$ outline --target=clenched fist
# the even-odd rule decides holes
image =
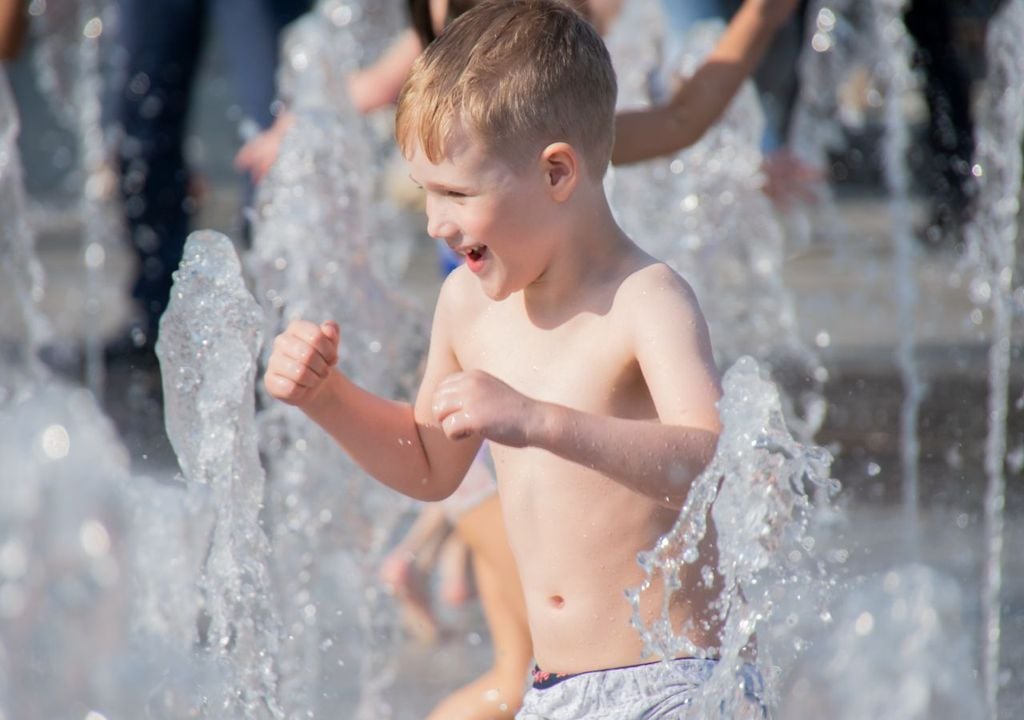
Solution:
[[[310,401],[321,387],[338,360],[339,326],[331,320],[320,325],[306,321],[299,320],[291,322],[286,330],[275,338],[272,351],[264,377],[264,384],[270,395],[289,404],[301,407]]]
[[[449,438],[456,440],[476,435],[500,444],[515,447],[523,447],[529,443],[530,434],[537,424],[538,403],[513,389],[505,383],[487,373],[477,370],[451,374],[436,387],[432,405],[434,417]]]

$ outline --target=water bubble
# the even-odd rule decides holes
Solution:
[[[971,284],[969,294],[972,302],[979,304],[987,303],[992,298],[992,289],[989,283],[983,280],[979,280]]]
[[[1021,445],[1007,453],[1006,458],[1007,465],[1012,473],[1019,474],[1024,467],[1024,445]]]
[[[812,38],[811,45],[814,50],[820,53],[826,52],[832,48],[832,40],[830,34],[823,32],[816,32]]]
[[[855,622],[854,629],[857,635],[862,636],[866,636],[871,633],[874,627],[874,618],[872,614],[866,611],[858,616]]]
[[[875,477],[879,475],[881,471],[881,466],[877,463],[872,461],[868,463],[866,468],[866,472],[869,477]]]
[[[332,23],[339,27],[344,27],[351,23],[353,16],[353,12],[351,7],[343,4],[336,7],[330,12],[330,19]]]
[[[98,39],[103,32],[103,25],[102,20],[98,17],[94,17],[86,23],[83,29],[83,36],[89,39]]]
[[[705,586],[709,588],[713,585],[714,581],[714,573],[711,567],[708,566],[704,566],[701,571],[702,581]]]
[[[831,338],[828,332],[823,330],[818,332],[815,338],[815,343],[818,347],[823,348],[829,347],[831,343]]]
[[[475,647],[481,645],[482,641],[482,636],[478,633],[474,631],[467,634],[466,640],[469,645]]]
[[[835,28],[836,22],[836,17],[833,11],[828,8],[822,8],[819,12],[816,19],[816,24],[819,29],[823,31],[828,32]]]
[[[64,458],[68,455],[70,448],[70,438],[67,431],[63,426],[55,424],[46,428],[42,434],[40,440],[43,451],[47,457],[52,460],[59,460]]]
[[[971,168],[971,172],[973,176],[979,178],[984,175],[983,167],[979,164],[974,164]]]
[[[95,269],[101,267],[105,262],[106,257],[105,250],[101,244],[96,242],[92,242],[85,248],[84,257],[85,266],[90,269]]]
[[[97,520],[91,519],[83,523],[80,529],[79,536],[80,542],[84,551],[91,557],[97,558],[105,555],[109,552],[111,545],[110,537],[104,525]]]

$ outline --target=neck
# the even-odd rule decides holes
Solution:
[[[623,257],[635,247],[616,223],[600,183],[587,194],[578,193],[569,201],[573,204],[566,207],[564,229],[543,274],[523,290],[523,298],[529,314],[538,318],[547,317],[573,311],[572,299],[585,294],[586,289],[607,279],[621,264]]]

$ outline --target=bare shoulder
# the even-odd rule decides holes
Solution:
[[[669,266],[655,259],[639,266],[622,281],[616,297],[616,310],[638,356],[670,358],[678,367],[687,360],[697,360],[710,368],[713,364],[710,333],[696,295],[689,283]]]
[[[479,282],[466,267],[460,266],[452,271],[445,279],[440,289],[434,315],[434,335],[440,334],[447,338],[450,345],[457,345],[465,330],[478,320],[492,301],[484,294]]]
[[[479,283],[465,266],[459,266],[449,273],[442,284],[438,298],[438,307],[441,312],[457,312],[462,317],[479,309],[483,303],[489,300],[483,292]]]
[[[695,293],[689,283],[673,269],[664,263],[653,260],[642,265],[626,276],[622,281],[617,294],[616,304],[631,314],[640,311],[636,317],[652,315],[654,310],[660,313],[671,312],[673,316],[685,315],[700,317],[701,313]]]

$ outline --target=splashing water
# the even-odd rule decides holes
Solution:
[[[812,641],[811,648],[796,664],[785,690],[779,716],[785,718],[829,717],[838,720],[980,720],[986,715],[977,688],[963,677],[972,660],[961,587],[953,580],[923,565],[898,567],[864,581],[837,602],[828,635],[821,634]]]
[[[52,330],[38,306],[44,294],[44,275],[35,250],[35,239],[26,219],[26,201],[21,163],[17,145],[19,126],[18,113],[4,71],[0,67],[0,216],[5,220],[0,225],[0,271],[4,279],[0,286],[0,305],[3,309],[3,333],[0,338],[0,405],[13,398],[16,391],[32,378],[40,379],[42,371],[37,359],[38,348],[52,336]]]
[[[282,63],[278,81],[283,102],[294,110],[313,109],[333,111],[346,130],[346,142],[349,152],[345,167],[358,169],[364,205],[372,208],[367,229],[383,240],[366,247],[372,266],[377,274],[392,281],[400,279],[408,264],[412,250],[412,234],[403,231],[399,213],[386,196],[387,155],[393,147],[393,123],[388,113],[378,113],[369,118],[359,113],[353,105],[349,93],[349,75],[362,67],[382,50],[381,38],[388,39],[397,34],[405,19],[396,17],[395,4],[331,0],[321,0],[313,10],[287,28],[282,45]],[[295,133],[305,132],[301,127]]]
[[[290,631],[283,662],[293,687],[288,697],[309,698],[299,705],[323,704],[325,715],[331,711],[323,687],[340,694],[337,680],[321,677],[321,658],[338,657],[359,685],[347,689],[362,702],[353,716],[379,719],[388,713],[382,692],[392,679],[396,628],[391,606],[378,597],[377,569],[391,535],[409,502],[365,475],[332,440],[299,411],[269,400],[259,416],[270,481],[269,513],[273,518],[275,557],[280,559],[283,609]],[[373,210],[366,198],[365,176],[353,146],[363,139],[349,130],[347,119],[328,109],[302,106],[296,109],[295,125],[282,142],[279,159],[261,185],[252,251],[246,260],[266,313],[268,337],[281,332],[292,319],[337,320],[342,328],[341,363],[347,375],[361,386],[388,397],[411,397],[425,344],[425,317],[387,290],[372,270],[366,246]],[[348,610],[337,630],[349,638],[325,654],[320,633],[330,630],[330,620],[314,623],[303,620],[310,608],[339,606]],[[329,557],[329,562],[312,563],[313,557]],[[302,563],[303,573],[294,573],[295,562]]]
[[[797,443],[786,428],[777,387],[763,379],[756,361],[742,357],[724,376],[724,395],[718,406],[724,427],[714,459],[694,482],[674,528],[638,558],[647,580],[627,593],[634,610],[633,623],[642,636],[646,653],[666,658],[683,655],[720,657],[720,661],[702,694],[699,717],[736,717],[739,712],[753,712],[734,681],[745,662],[744,648],[756,637],[757,663],[772,688],[773,666],[790,664],[804,646],[795,632],[798,621],[813,622],[825,608],[833,581],[825,571],[826,561],[814,550],[819,544],[811,529],[822,529],[830,513],[828,498],[838,491],[838,483],[828,477],[832,457],[824,450]],[[709,583],[717,575],[723,588],[714,608],[723,628],[720,648],[698,648],[688,639],[688,628],[673,629],[668,613],[672,596],[681,586],[681,576],[693,568]],[[646,626],[640,611],[641,598],[658,578],[665,584],[661,618]],[[712,532],[707,519],[712,518],[718,553],[717,566],[698,568],[701,542]]]
[[[254,381],[261,340],[262,313],[243,283],[240,264],[228,238],[205,230],[191,235],[186,243],[183,261],[175,274],[170,303],[161,320],[157,350],[163,376],[167,430],[187,483],[207,486],[214,517],[208,553],[198,582],[209,624],[204,639],[209,653],[219,660],[228,682],[224,698],[210,698],[211,707],[245,719],[285,717],[277,702],[277,674],[273,662],[281,632],[270,594],[269,545],[259,520],[264,491],[264,473],[259,461],[256,440]]]
[[[83,270],[86,278],[84,308],[87,315],[85,339],[85,384],[100,398],[105,379],[102,339],[98,331],[104,283],[112,280],[104,275],[107,259],[116,253],[123,233],[117,199],[117,181],[115,172],[108,162],[110,156],[102,124],[103,80],[101,70],[101,40],[106,30],[114,21],[115,6],[107,0],[83,0],[75,3],[33,2],[29,9],[37,35],[34,58],[41,88],[63,124],[74,132],[78,143],[83,192],[80,198],[78,211],[83,223],[81,242]],[[125,278],[114,278],[114,284],[123,287]]]
[[[915,268],[915,244],[910,207],[907,156],[909,145],[909,132],[904,110],[907,94],[915,87],[909,64],[914,46],[903,21],[908,0],[876,0],[872,6],[873,18],[872,30],[879,53],[878,62],[883,68],[876,73],[881,78],[884,101],[885,136],[884,147],[884,171],[890,195],[890,222],[895,258],[894,271],[898,305],[898,321],[900,332],[896,355],[904,391],[901,413],[901,458],[903,485],[903,502],[908,542],[911,546],[918,541],[919,471],[920,444],[917,429],[921,402],[925,392],[915,357],[916,331],[915,314],[918,302],[918,289]]]
[[[985,531],[986,559],[982,597],[983,622],[981,663],[986,705],[992,718],[998,714],[1001,594],[1004,532],[1005,472],[1009,394],[1009,374],[1013,348],[1013,314],[1024,310],[1024,286],[1014,286],[1019,259],[1016,245],[1018,241],[1022,170],[1021,145],[1024,140],[1024,57],[1019,38],[1024,37],[1024,2],[1009,2],[992,20],[987,35],[988,101],[979,103],[975,171],[977,192],[973,217],[966,230],[969,258],[975,267],[974,297],[987,298],[992,311],[992,335],[989,357],[988,433],[985,452],[985,470],[988,481],[985,498]]]
[[[123,582],[129,550],[129,519],[123,491],[128,481],[128,458],[111,424],[99,411],[89,393],[54,380],[22,387],[16,399],[0,408],[0,546],[0,662],[7,687],[0,687],[0,716],[10,718],[67,717],[72,708],[113,709],[126,706],[116,691],[124,672],[124,649],[128,639],[123,618],[130,613],[130,597]]]
[[[806,379],[811,384],[800,391],[796,406],[785,396],[789,422],[803,440],[813,438],[826,416],[822,388],[829,375],[817,356],[799,337],[796,310],[792,296],[782,281],[782,266],[785,256],[785,237],[769,198],[763,193],[760,144],[764,126],[763,115],[753,84],[746,83],[721,118],[696,144],[669,158],[656,160],[634,167],[615,167],[612,199],[623,228],[648,252],[669,264],[694,287],[708,321],[718,359],[723,365],[746,353],[773,367],[775,372]],[[639,28],[660,27],[647,15],[625,10],[622,25],[609,40],[616,62],[627,69],[623,103],[636,105],[650,102],[651,88],[664,87],[676,77],[690,77],[713,48],[723,30],[720,22],[699,23],[683,40],[683,51],[671,67],[656,68],[656,73],[639,76],[637,68],[649,68],[651,42],[634,49],[638,37],[646,39],[650,32]],[[644,81],[643,101],[637,83]]]

